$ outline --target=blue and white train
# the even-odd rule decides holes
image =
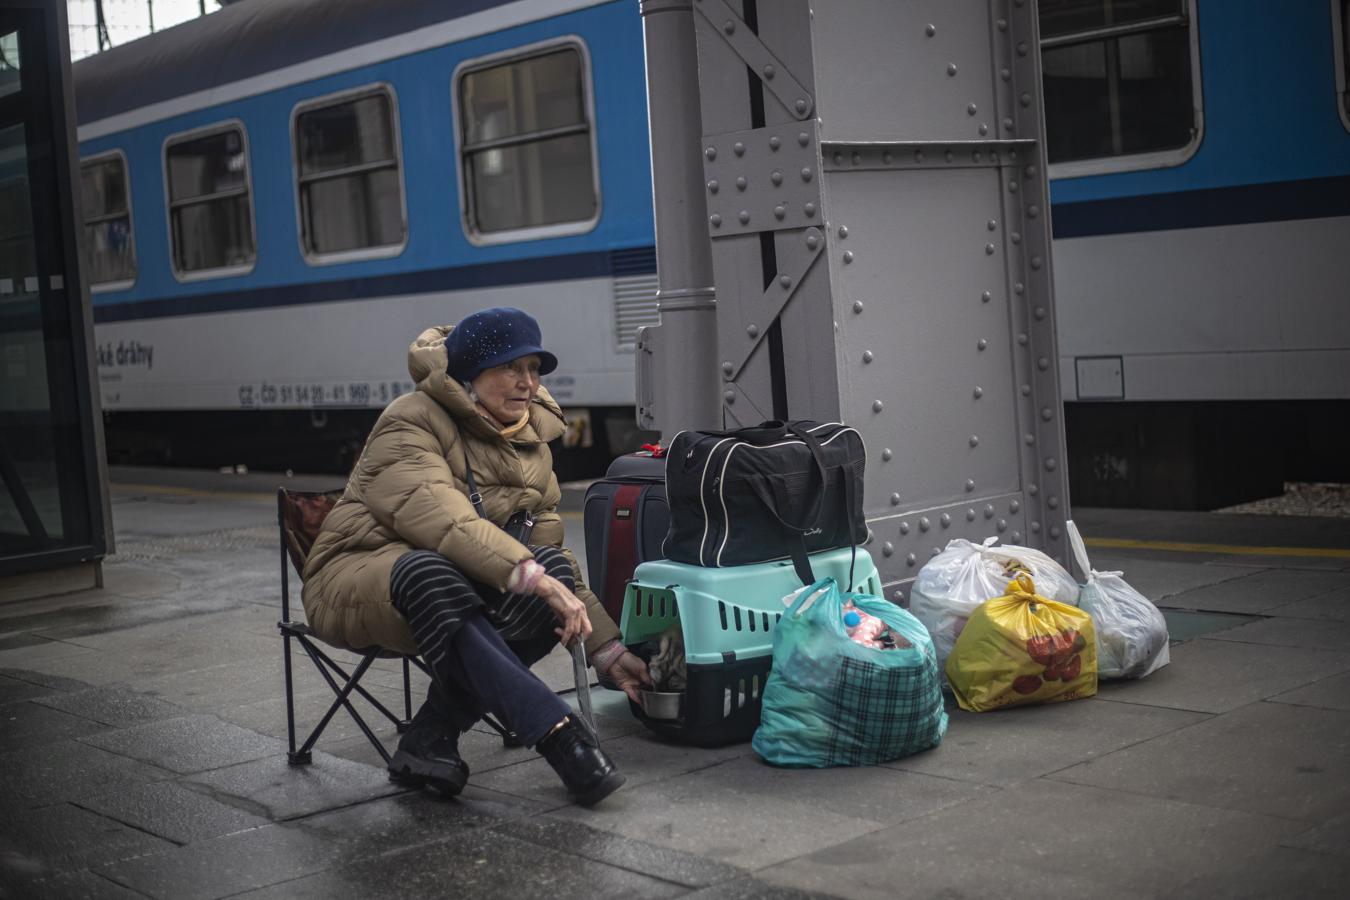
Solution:
[[[171,453],[209,412],[211,445],[224,446],[227,431],[282,433],[346,421],[357,437],[374,410],[409,387],[401,353],[418,329],[488,305],[517,305],[536,314],[563,365],[546,383],[561,403],[589,420],[603,457],[631,438],[635,329],[655,320],[655,274],[641,23],[636,0],[254,0],[82,61],[75,68],[86,231],[103,399],[112,450],[152,445]],[[1350,444],[1350,114],[1346,99],[1346,0],[1041,0],[1061,360],[1077,491],[1096,484],[1104,500],[1135,502],[1150,453],[1130,444],[1150,428],[1190,436],[1190,454],[1235,416],[1249,437],[1263,422],[1250,420],[1274,400],[1283,427]]]

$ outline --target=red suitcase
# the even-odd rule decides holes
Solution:
[[[638,564],[647,560],[663,558],[662,546],[669,528],[670,519],[665,490],[665,459],[645,451],[620,457],[611,464],[605,478],[592,484],[586,492],[583,517],[588,571],[591,586],[616,624],[620,624],[625,589]]]

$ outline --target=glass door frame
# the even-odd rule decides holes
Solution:
[[[0,577],[94,561],[112,551],[111,522],[101,409],[97,390],[91,302],[81,265],[83,235],[77,218],[79,174],[66,4],[47,0],[9,0],[0,11],[0,31],[19,30],[21,75],[20,90],[0,97],[0,128],[22,123],[29,152],[28,167],[39,290],[39,311],[45,341],[51,327],[68,335],[71,351],[67,359],[45,359],[49,389],[73,388],[74,398],[52,398],[52,405],[74,402],[70,411],[78,422],[79,445],[67,461],[82,469],[84,491],[61,493],[63,518],[76,514],[88,520],[78,543],[66,542],[58,549],[41,549],[0,557]],[[69,376],[52,379],[53,366],[74,366]],[[45,145],[50,155],[30,151]],[[63,522],[63,531],[71,531],[70,522]]]

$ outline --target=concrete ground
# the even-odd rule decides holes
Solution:
[[[288,768],[278,620],[278,558],[270,477],[117,470],[112,497],[117,543],[101,590],[0,607],[0,897],[690,897],[701,898],[941,896],[945,897],[1344,896],[1350,858],[1350,520],[1078,510],[1098,569],[1122,569],[1133,584],[1165,608],[1175,640],[1171,666],[1140,682],[1105,684],[1096,699],[977,715],[953,710],[948,737],[936,750],[874,768],[796,771],[769,768],[745,745],[705,751],[662,743],[636,724],[612,694],[597,697],[606,747],[630,781],[594,811],[571,806],[548,766],[527,749],[505,750],[487,729],[469,733],[461,748],[473,771],[469,789],[454,802],[389,783],[374,750],[344,714],[333,720],[310,767]],[[303,656],[295,656],[298,717],[311,726],[332,694]],[[401,708],[400,672],[383,662],[367,679],[384,702]],[[570,678],[565,658],[555,655],[539,668],[557,688]],[[332,480],[294,478],[296,487],[326,487]],[[572,513],[568,531],[579,547],[580,518]]]

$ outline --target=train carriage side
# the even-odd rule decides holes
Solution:
[[[554,3],[571,11],[505,28],[445,28],[459,39],[406,52],[408,40],[382,43],[390,52],[341,53],[212,88],[213,104],[165,102],[80,125],[88,234],[99,279],[94,296],[98,356],[111,449],[216,465],[225,434],[268,435],[275,452],[245,441],[235,452],[256,466],[325,465],[303,455],[338,443],[347,451],[327,465],[345,468],[379,407],[412,386],[403,363],[408,342],[425,325],[451,322],[484,305],[517,305],[537,316],[563,364],[547,383],[554,396],[601,439],[593,452],[605,456],[604,424],[631,429],[633,339],[638,325],[655,320],[649,162],[645,134],[641,25],[626,3]]]
[[[1279,492],[1281,479],[1350,480],[1350,180],[1350,119],[1344,95],[1345,0],[1273,4],[1252,0],[1150,0],[1121,4],[1041,0],[1041,15],[1052,185],[1057,317],[1074,499],[1081,504],[1208,508]]]
[[[375,407],[407,385],[398,361],[410,332],[428,321],[449,321],[484,303],[511,302],[538,314],[565,363],[549,385],[569,408],[597,410],[609,425],[631,428],[633,334],[656,313],[640,21],[630,3],[541,0],[530,8],[559,14],[407,51],[418,31],[399,36],[397,51],[326,63],[332,71],[300,80],[283,67],[272,84],[200,110],[119,127],[84,122],[86,160],[128,164],[131,202],[118,205],[114,189],[88,214],[108,246],[137,257],[129,267],[113,252],[96,308],[106,405],[122,419],[172,408],[179,435],[194,414],[213,428],[226,421],[252,433],[310,436],[296,421],[322,423],[312,444],[359,443]],[[1277,10],[1257,0],[1041,0],[1059,327],[1074,495],[1078,503],[1207,507],[1277,489],[1282,476],[1350,479],[1350,314],[1346,308],[1350,118],[1345,106],[1345,0],[1309,0]],[[486,110],[502,67],[531,68],[575,39],[588,69],[597,219],[574,218],[560,227],[473,234],[473,190],[463,191],[462,167],[477,164],[485,191],[523,155],[521,137],[466,127],[461,102],[467,76]],[[397,251],[314,254],[305,226],[306,198],[359,172],[297,171],[293,141],[306,109],[381,90],[397,128],[406,238],[391,210],[382,219]],[[235,119],[243,125],[257,257],[217,278],[174,277],[164,179],[166,141]],[[508,176],[487,217],[530,215]],[[587,135],[571,121],[530,137],[584,144]],[[385,158],[363,159],[367,178],[393,179]],[[622,447],[622,439],[594,448],[597,460]],[[1279,440],[1251,440],[1253,428],[1279,434]]]

